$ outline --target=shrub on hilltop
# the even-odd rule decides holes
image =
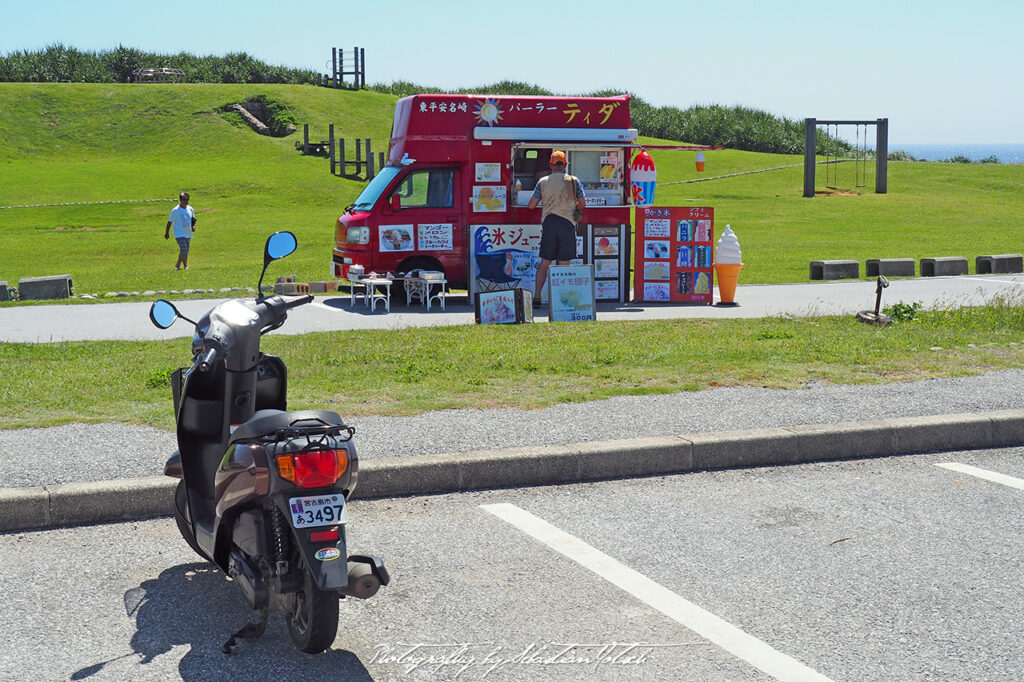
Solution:
[[[313,71],[269,65],[245,53],[232,53],[222,56],[200,56],[184,53],[174,55],[146,52],[130,47],[120,46],[112,50],[97,52],[79,50],[59,43],[38,51],[14,51],[0,57],[0,82],[87,82],[102,83],[127,82],[136,68],[174,68],[185,72],[185,82],[200,83],[265,83],[296,84],[315,83],[317,74]]]

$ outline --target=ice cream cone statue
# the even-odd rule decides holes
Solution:
[[[728,224],[724,232],[718,241],[715,250],[715,258],[714,267],[718,284],[720,299],[719,305],[737,305],[734,301],[735,293],[739,272],[743,266],[742,255],[737,237]]]
[[[706,161],[702,151],[698,151],[695,158],[695,163],[697,172],[704,172],[705,166]]]

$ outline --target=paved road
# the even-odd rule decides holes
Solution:
[[[950,679],[979,681],[1018,679],[1024,666],[1024,551],[1024,489],[939,466],[952,461],[1024,481],[1024,449],[1017,448],[718,472],[455,495],[354,502],[349,530],[352,550],[377,552],[387,561],[394,582],[368,603],[345,600],[336,648],[315,658],[295,652],[279,617],[259,643],[244,643],[230,659],[218,647],[247,616],[240,598],[220,574],[197,562],[168,519],[0,536],[0,570],[5,587],[0,607],[0,679],[119,679],[631,680],[762,680],[775,678],[869,681]]]
[[[786,315],[806,316],[848,314],[874,307],[876,286],[873,279],[822,283],[739,286],[736,295],[737,307],[673,305],[605,304],[598,308],[598,320],[627,320],[683,318],[747,318]],[[41,343],[81,340],[124,339],[136,340],[159,339],[192,335],[192,326],[179,322],[169,330],[158,330],[148,319],[149,302],[84,305],[0,307],[0,341]],[[473,324],[473,312],[465,297],[454,297],[445,311],[396,304],[391,314],[369,312],[365,305],[352,305],[347,296],[318,297],[316,303],[293,310],[286,326],[276,333],[297,334],[319,331]],[[978,276],[923,278],[894,280],[883,295],[883,307],[898,302],[921,302],[928,308],[952,305],[978,305],[999,295],[1020,297],[1024,292],[1024,275],[986,275]],[[213,306],[213,300],[189,300],[180,302],[180,311],[196,320]]]

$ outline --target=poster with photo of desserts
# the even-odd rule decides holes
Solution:
[[[713,303],[714,209],[710,207],[652,207],[637,207],[636,222],[644,228],[635,232],[635,244],[636,264],[634,272],[634,300],[641,302],[667,302],[709,304]]]
[[[616,225],[591,225],[586,226],[587,234],[583,249],[586,262],[590,262],[594,265],[595,296],[598,301],[626,302],[630,294],[630,265],[632,261],[629,238],[630,226],[626,224]],[[647,240],[661,242],[661,246],[667,250],[670,239]],[[660,237],[669,237],[668,233],[663,230],[654,230]],[[659,248],[652,245],[653,250]]]

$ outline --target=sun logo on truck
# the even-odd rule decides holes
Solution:
[[[488,99],[475,106],[474,112],[479,122],[492,126],[501,121],[501,116],[503,112],[499,107],[496,101],[492,99]]]

